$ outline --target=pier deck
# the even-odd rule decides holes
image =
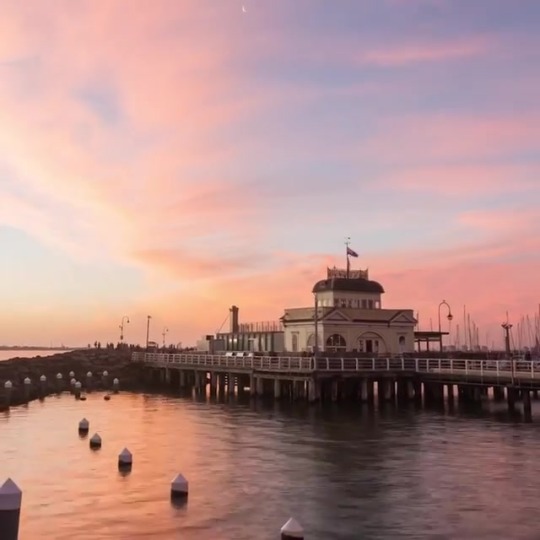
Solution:
[[[189,386],[202,390],[209,383],[211,392],[221,388],[244,390],[248,387],[251,395],[272,395],[276,400],[286,395],[316,401],[328,398],[335,402],[341,396],[354,397],[362,401],[369,401],[375,395],[374,384],[380,400],[391,400],[396,396],[407,399],[440,400],[445,398],[453,399],[455,386],[461,399],[480,401],[490,387],[495,397],[502,400],[506,396],[511,410],[517,399],[523,399],[525,413],[530,412],[530,390],[540,390],[540,364],[528,361],[458,359],[390,358],[358,358],[270,356],[236,357],[220,355],[149,353],[133,353],[132,360],[143,364],[152,371],[157,371],[162,381],[184,387]]]

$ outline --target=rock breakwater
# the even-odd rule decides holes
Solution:
[[[14,358],[0,363],[0,409],[22,404],[48,395],[71,390],[70,382],[72,378],[81,383],[82,389],[86,391],[105,390],[112,389],[114,379],[118,378],[120,389],[133,391],[142,390],[142,366],[131,361],[132,350],[127,349],[86,349],[76,350],[45,357],[23,358]],[[6,381],[11,381],[11,388],[6,388]]]

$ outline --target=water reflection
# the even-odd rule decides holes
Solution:
[[[537,538],[536,521],[532,519],[534,502],[540,495],[540,465],[534,453],[540,437],[534,424],[524,424],[505,413],[504,404],[491,403],[482,411],[447,407],[441,411],[425,411],[413,406],[372,408],[357,405],[309,406],[302,404],[249,402],[220,398],[119,394],[106,401],[100,393],[91,393],[85,403],[68,396],[54,397],[0,414],[0,479],[10,476],[24,489],[21,539],[115,538],[256,539],[276,538],[283,523],[292,515],[304,525],[308,539],[466,538]],[[170,501],[170,481],[181,471],[190,483],[189,503],[179,506]],[[91,433],[99,433],[104,441],[99,452],[91,452],[87,439],[79,439],[76,426],[83,416],[89,419]],[[131,472],[118,470],[118,453],[127,446],[135,457]]]

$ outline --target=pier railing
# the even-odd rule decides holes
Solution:
[[[540,379],[540,363],[527,361],[450,359],[433,359],[397,357],[391,358],[356,358],[267,356],[257,357],[229,357],[220,355],[152,353],[137,352],[133,354],[132,360],[152,365],[175,367],[242,370],[254,370],[284,372],[363,372],[398,371],[483,377],[511,378],[513,372],[517,378]]]

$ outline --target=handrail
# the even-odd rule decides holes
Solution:
[[[463,375],[467,377],[510,378],[513,371],[518,378],[540,379],[540,363],[522,360],[491,360],[407,358],[401,357],[389,358],[359,358],[266,356],[254,357],[227,357],[223,355],[133,352],[132,361],[161,366],[169,365],[202,368],[222,368],[247,371],[258,370],[277,372],[309,373],[314,371],[341,372],[399,372],[430,373],[444,375]]]

